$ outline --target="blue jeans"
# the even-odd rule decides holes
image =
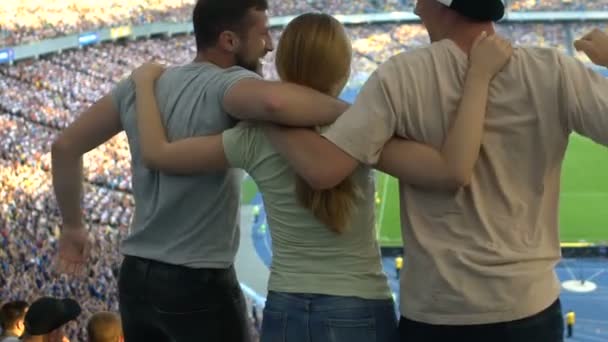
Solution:
[[[399,340],[397,320],[395,313],[394,304],[391,299],[383,300],[369,300],[351,297],[270,292],[267,299],[263,317],[262,330],[260,342],[394,342]]]

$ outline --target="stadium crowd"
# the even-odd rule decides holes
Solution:
[[[97,1],[63,0],[48,2],[37,0],[28,0],[15,2],[1,2],[0,7],[0,38],[0,46],[25,44],[43,39],[66,35],[72,33],[84,32],[101,28],[129,25],[138,25],[155,22],[183,22],[189,20],[192,12],[194,2],[190,0],[164,0],[160,1],[142,0],[113,0],[101,2]],[[400,10],[408,10],[412,8],[412,0],[358,0],[354,1],[338,0],[292,1],[275,0],[270,2],[269,14],[273,16],[295,15],[299,13],[320,10],[346,14],[378,12]]]
[[[37,61],[30,61],[0,67],[0,149],[0,193],[11,200],[0,205],[0,302],[17,299],[31,301],[44,295],[75,298],[83,308],[82,320],[87,320],[95,311],[117,311],[116,272],[119,262],[118,244],[128,228],[134,207],[131,193],[130,158],[126,136],[121,134],[102,147],[87,154],[84,162],[86,185],[85,212],[95,241],[95,254],[91,264],[91,272],[84,281],[73,281],[52,274],[50,265],[60,223],[50,181],[50,145],[58,130],[64,128],[86,107],[107,92],[136,66],[149,60],[172,64],[187,63],[194,55],[193,39],[188,36],[92,46],[78,51],[69,51]],[[62,0],[52,4],[70,9],[58,15],[54,6],[45,7],[37,1],[18,2],[23,7],[14,7],[16,2],[2,2],[0,9],[12,14],[0,18],[5,36],[22,42],[114,23],[138,23],[162,20],[183,20],[190,11],[190,2],[178,0],[156,2],[128,0],[132,8],[114,12],[112,8],[126,1],[103,3],[104,11],[98,5],[102,2]],[[420,25],[385,24],[348,27],[353,44],[354,60],[350,83],[356,86],[362,83],[376,67],[390,56],[428,43],[427,35]],[[574,53],[568,47],[568,35],[576,37],[590,28],[586,25],[547,24],[543,25],[519,24],[515,25],[499,25],[499,31],[519,44],[532,44],[558,47],[567,53]],[[295,13],[323,6],[337,12],[343,10],[345,0],[320,0],[313,3],[278,1],[272,7],[275,15]],[[545,9],[563,1],[534,1],[539,6],[527,6],[531,1],[516,1],[513,5],[525,9]],[[269,78],[277,78],[274,68],[274,53],[269,53],[264,64],[264,73]],[[81,342],[85,333],[84,324],[80,321],[72,325],[70,336]],[[43,23],[27,16],[39,11],[41,6],[50,13],[35,17],[47,17]],[[349,9],[359,12],[367,10],[366,3],[357,0],[352,7],[349,0]],[[586,6],[602,8],[608,1],[585,1]],[[78,21],[83,17],[70,15],[70,10],[95,18],[86,22]],[[272,30],[275,41],[280,35],[280,30]],[[405,4],[387,1],[397,8]]]
[[[91,0],[60,0],[51,2],[39,0],[25,0],[23,1],[3,1],[0,5],[0,47],[25,44],[49,38],[90,31],[102,28],[144,24],[158,22],[183,22],[190,19],[194,2],[190,0],[163,0],[159,1],[145,0],[110,0],[102,2]],[[375,13],[393,11],[411,11],[416,0],[324,0],[294,1],[272,0],[270,4],[269,15],[274,16],[283,16],[312,11],[323,11],[342,14]],[[608,0],[514,0],[508,2],[511,11],[588,10],[608,10]]]
[[[512,11],[567,11],[596,10],[604,10],[608,9],[608,2],[601,0],[514,0],[508,2]]]

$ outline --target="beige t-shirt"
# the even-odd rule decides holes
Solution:
[[[581,63],[552,49],[517,48],[510,62],[491,84],[485,129],[480,156],[470,186],[455,193],[431,192],[400,182],[402,232],[404,243],[404,272],[401,278],[401,312],[407,318],[425,323],[455,325],[495,323],[521,319],[542,311],[557,299],[561,288],[553,268],[561,257],[558,229],[558,209],[561,168],[570,132],[575,131],[604,145],[608,145],[608,80],[589,70]],[[374,164],[387,140],[394,135],[428,144],[440,149],[461,97],[468,61],[467,55],[450,40],[443,40],[423,49],[394,56],[377,70],[364,86],[354,105],[326,132],[325,137],[363,163]]]
[[[271,232],[273,257],[268,288],[272,291],[295,293],[320,294],[358,297],[368,299],[392,299],[386,276],[382,268],[380,251],[376,236],[374,209],[374,188],[374,181],[371,168],[361,167],[353,175],[353,181],[358,185],[362,196],[356,201],[349,227],[342,235],[335,234],[313,216],[312,212],[299,204],[295,195],[295,174],[284,159],[275,150],[260,128],[250,124],[243,123],[223,133],[223,143],[226,157],[232,167],[245,169],[256,183],[262,194]]]

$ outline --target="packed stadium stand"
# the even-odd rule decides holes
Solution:
[[[170,64],[182,64],[191,60],[196,52],[192,36],[179,36],[101,44],[0,67],[0,199],[0,300],[23,299],[30,301],[43,295],[76,298],[86,310],[83,321],[92,313],[103,310],[117,310],[116,274],[120,259],[118,248],[121,237],[126,234],[134,208],[131,192],[130,158],[126,137],[123,133],[85,156],[86,197],[84,201],[88,220],[95,239],[95,250],[89,275],[85,280],[75,281],[53,275],[50,266],[61,223],[51,186],[50,173],[50,144],[59,131],[73,121],[80,111],[111,90],[114,84],[129,74],[133,68],[146,61],[153,60]],[[190,19],[193,3],[188,0],[55,0],[0,1],[0,47],[20,45],[73,33],[128,24],[137,25],[154,22],[182,22]],[[351,85],[360,85],[377,66],[391,56],[429,43],[425,30],[419,24],[386,23],[348,27],[354,50]],[[554,47],[585,60],[571,48],[571,41],[593,27],[604,27],[605,23],[501,23],[497,29],[517,44]],[[269,13],[273,16],[291,15],[309,11],[322,10],[340,14],[377,13],[391,11],[411,11],[414,0],[271,0]],[[608,10],[608,0],[516,0],[509,3],[511,11],[559,11]],[[265,58],[264,73],[269,78],[277,78],[272,53]],[[71,332],[74,341],[84,341],[84,325],[72,325]],[[280,35],[280,29],[272,29],[272,36],[276,41]]]
[[[0,47],[4,46],[24,44],[43,39],[93,30],[104,27],[114,27],[124,25],[137,25],[154,22],[182,22],[190,19],[194,1],[190,0],[110,0],[101,2],[93,0],[59,0],[55,1],[29,0],[27,1],[3,1],[0,5],[0,42]],[[312,11],[326,11],[333,14],[345,14],[374,13],[394,11],[412,11],[415,0],[310,0],[294,1],[270,0],[269,14],[273,16],[287,16]],[[563,11],[604,10],[608,9],[608,0],[514,0],[508,2],[510,11]]]

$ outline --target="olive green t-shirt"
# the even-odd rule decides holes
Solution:
[[[262,129],[252,124],[241,124],[223,133],[223,143],[226,157],[232,167],[241,168],[248,172],[257,185],[262,194],[271,234],[273,255],[268,290],[282,292],[353,296],[368,299],[389,299],[391,295],[386,276],[382,269],[380,251],[376,236],[374,211],[375,201],[373,171],[365,166],[354,173],[353,179],[360,189],[360,196],[357,200],[348,229],[343,234],[339,235],[331,231],[314,217],[311,211],[303,207],[298,202],[295,193],[295,174],[284,159],[276,152],[265,136]]]

